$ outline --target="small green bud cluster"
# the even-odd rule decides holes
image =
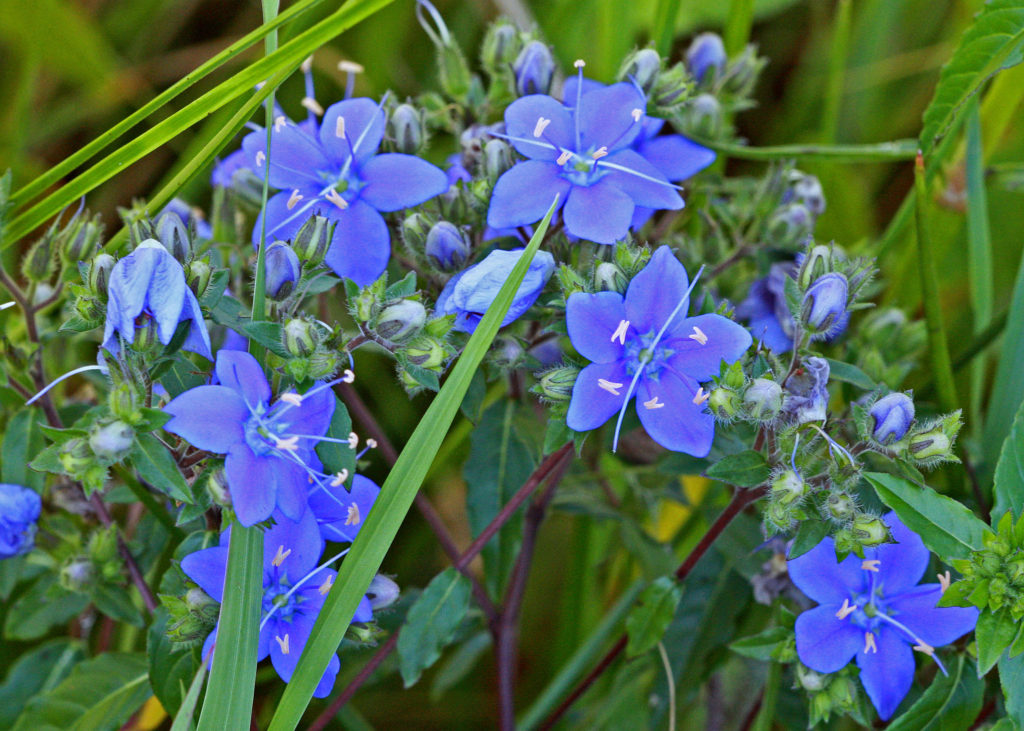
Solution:
[[[806,513],[801,507],[810,491],[809,487],[800,474],[792,469],[783,469],[776,472],[770,483],[770,488],[764,510],[766,532],[770,535],[790,532],[799,520],[806,518]]]
[[[288,355],[284,367],[289,376],[297,382],[309,380],[329,380],[341,367],[343,360],[335,341],[334,333],[310,318],[294,317],[284,323],[282,331],[283,346]]]
[[[536,373],[537,381],[529,390],[538,396],[540,400],[550,406],[554,415],[563,416],[567,409],[575,383],[581,368],[572,364],[561,364]]]
[[[1007,611],[1014,624],[1024,618],[1024,515],[1014,521],[1013,514],[1007,511],[997,523],[995,533],[987,532],[983,539],[984,546],[981,550],[973,551],[968,559],[955,560],[950,563],[962,574],[962,579],[947,589],[939,606],[973,606],[993,612]]]
[[[815,727],[828,721],[833,714],[843,715],[854,714],[858,711],[860,704],[858,685],[855,677],[856,671],[849,665],[836,673],[819,673],[798,662],[796,666],[796,677],[797,685],[808,693],[809,727]]]
[[[171,642],[182,649],[200,646],[217,622],[220,605],[199,588],[194,586],[185,591],[184,596],[160,595],[160,600],[168,612],[168,617],[166,633]]]
[[[439,376],[444,370],[454,352],[446,337],[453,323],[453,317],[447,316],[427,321],[420,332],[396,349],[395,354],[398,361],[398,372],[400,381],[410,395],[414,394],[424,389],[437,390]]]
[[[707,403],[710,411],[720,422],[729,423],[743,416],[743,393],[747,384],[747,380],[744,374],[741,361],[737,361],[728,366],[723,363],[720,375],[714,379],[716,386],[709,391]]]

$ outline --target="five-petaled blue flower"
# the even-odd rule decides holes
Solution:
[[[149,239],[139,244],[135,251],[118,261],[111,272],[104,334],[102,347],[116,353],[119,347],[118,335],[129,344],[134,342],[137,328],[149,327],[149,320],[154,320],[159,341],[165,345],[170,342],[179,324],[186,321],[190,322],[188,335],[181,349],[192,351],[213,361],[209,337],[198,300],[187,285],[182,267],[159,241]]]
[[[320,464],[314,452],[315,444],[324,439],[333,414],[335,399],[330,389],[318,385],[305,394],[286,393],[271,405],[271,390],[261,367],[253,356],[245,352],[222,349],[217,353],[216,376],[220,385],[206,385],[193,388],[176,397],[163,409],[173,416],[164,429],[182,437],[198,448],[226,455],[225,470],[233,507],[241,523],[248,527],[268,518],[276,507],[291,520],[299,520],[306,511],[309,488],[324,477],[318,470]]]
[[[30,551],[33,547],[36,525],[41,509],[41,499],[35,491],[20,485],[1,483],[0,488],[0,559],[10,558]]]
[[[242,144],[250,159],[250,168],[261,178],[269,167],[269,184],[281,191],[270,199],[265,209],[267,240],[292,238],[311,215],[319,212],[337,225],[325,262],[340,276],[349,278],[362,286],[371,283],[384,271],[390,256],[390,232],[380,212],[390,212],[418,205],[446,191],[450,185],[444,171],[417,157],[398,153],[376,154],[385,131],[385,113],[378,104],[367,98],[354,98],[337,103],[328,108],[316,134],[279,114],[273,126],[269,160],[266,149],[267,133],[261,129],[247,135]],[[253,241],[258,244],[263,232],[262,216],[254,226]]]
[[[883,721],[889,719],[910,688],[915,674],[914,650],[935,658],[935,648],[952,642],[973,629],[979,615],[976,608],[936,608],[944,587],[940,584],[918,584],[929,564],[929,552],[919,537],[902,523],[893,512],[883,517],[897,543],[864,549],[864,559],[852,554],[838,563],[833,540],[828,537],[810,551],[788,562],[789,576],[797,587],[820,605],[799,615],[795,627],[797,653],[802,663],[819,673],[837,672],[855,657],[863,686]]]
[[[657,167],[631,148],[642,131],[647,103],[641,91],[627,82],[586,91],[579,82],[573,106],[567,106],[549,96],[537,94],[523,97],[509,105],[505,113],[506,139],[529,160],[516,164],[499,178],[492,194],[487,222],[493,229],[507,229],[534,223],[544,216],[557,193],[566,232],[572,236],[604,244],[612,244],[627,235],[637,206],[655,209],[679,209],[684,203],[676,189]]]
[[[308,512],[298,523],[275,513],[276,524],[266,531],[264,538],[263,589],[257,660],[263,660],[269,655],[276,671],[286,683],[290,680],[316,619],[336,576],[336,572],[328,567],[330,560],[318,566],[324,545],[312,514]],[[223,602],[230,528],[222,533],[218,546],[197,551],[184,557],[181,563],[182,571],[217,602]],[[314,693],[317,698],[328,696],[340,667],[337,656],[333,656]],[[372,620],[373,615],[370,600],[363,596],[352,621],[365,622]],[[203,659],[209,658],[215,644],[217,632],[217,628],[207,637],[203,650]]]
[[[314,488],[309,495],[309,506],[316,519],[324,539],[333,542],[353,542],[361,529],[380,491],[380,487],[371,480],[361,475],[353,475],[351,489],[347,490],[340,484],[335,485],[331,482],[321,482],[319,488]]]
[[[648,264],[630,283],[625,296],[616,292],[574,293],[568,298],[566,314],[569,338],[577,351],[593,362],[581,371],[574,386],[567,416],[567,426],[578,432],[596,428],[620,411],[616,437],[629,399],[636,394],[639,419],[650,436],[665,448],[702,457],[709,453],[714,434],[714,419],[704,405],[709,396],[700,384],[719,374],[721,362],[734,363],[751,344],[751,336],[745,328],[721,315],[709,314],[687,317],[690,289],[686,271],[666,245],[656,250]]]
[[[509,250],[494,250],[480,262],[451,278],[439,296],[436,305],[436,313],[443,315],[456,314],[454,329],[470,333],[474,332],[484,314],[490,306],[522,255],[524,248]],[[508,325],[526,312],[535,302],[555,268],[554,258],[548,252],[538,251],[533,258],[521,284],[517,290],[512,303],[502,322],[502,326]]]

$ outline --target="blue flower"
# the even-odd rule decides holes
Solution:
[[[336,576],[336,572],[328,567],[332,559],[318,566],[324,544],[311,513],[307,512],[298,523],[276,514],[276,524],[266,531],[264,538],[263,589],[257,660],[263,660],[269,655],[274,668],[285,683],[290,680],[318,615]],[[184,557],[181,563],[182,571],[217,602],[223,601],[230,529],[222,533],[218,546],[197,551]],[[337,656],[333,656],[314,693],[315,697],[324,698],[330,693],[340,666]],[[369,622],[373,617],[370,599],[363,597],[352,621]],[[216,641],[217,627],[204,643],[203,657],[208,659]]]
[[[572,236],[610,245],[627,235],[637,206],[655,209],[677,209],[683,206],[682,198],[657,167],[631,148],[642,130],[647,100],[637,88],[627,82],[589,90],[578,82],[576,98],[571,108],[546,95],[527,95],[510,104],[505,113],[506,136],[513,146],[529,159],[512,167],[499,178],[492,194],[487,222],[493,229],[507,229],[534,223],[543,217],[557,195],[566,231]]]
[[[829,272],[816,279],[808,288],[804,296],[802,318],[808,331],[826,339],[838,335],[846,326],[848,322],[847,306],[848,302],[848,282],[843,274],[836,272]]]
[[[161,215],[170,212],[176,214],[186,226],[190,223],[195,226],[195,232],[198,238],[208,240],[212,238],[212,228],[208,222],[203,218],[200,211],[179,198],[173,198],[163,210]]]
[[[33,546],[36,529],[36,523],[41,513],[41,500],[38,494],[30,489],[19,485],[2,483],[0,487],[0,559],[10,558],[30,551]]]
[[[235,184],[236,173],[243,171],[251,172],[248,156],[244,149],[237,149],[222,160],[218,159],[211,174],[211,186],[229,188]]]
[[[340,484],[323,483],[309,494],[309,506],[316,519],[322,535],[325,540],[336,542],[352,542],[362,527],[380,491],[380,487],[370,479],[358,474],[353,476],[351,491],[347,491],[341,484],[341,480],[336,481]]]
[[[897,392],[889,394],[877,400],[871,407],[869,413],[873,422],[872,435],[875,440],[884,445],[890,444],[903,438],[907,433],[915,418],[915,409],[913,401],[907,394]]]
[[[787,276],[795,274],[797,266],[792,262],[781,262],[772,265],[768,276],[754,281],[751,286],[747,297],[735,310],[737,317],[746,320],[754,337],[760,340],[764,346],[778,354],[784,353],[792,349],[796,324],[787,306],[785,296],[785,284]]]
[[[609,291],[594,294],[574,293],[568,299],[566,313],[568,334],[576,351],[593,362],[581,371],[574,386],[566,422],[575,432],[595,429],[619,411],[616,439],[626,405],[635,393],[639,419],[650,436],[667,449],[704,457],[709,452],[714,434],[714,418],[704,407],[708,396],[700,384],[719,374],[721,361],[731,363],[737,360],[751,344],[751,334],[740,325],[715,313],[686,318],[691,288],[686,271],[666,245],[656,250],[648,264],[630,283],[625,295]]]
[[[253,230],[253,243],[259,243],[265,215],[267,239],[291,239],[310,215],[319,213],[337,224],[325,262],[340,276],[350,278],[362,286],[371,283],[385,270],[390,254],[390,233],[381,212],[390,212],[418,205],[446,191],[450,185],[444,171],[417,157],[398,153],[376,154],[385,130],[385,114],[379,105],[367,98],[354,98],[337,103],[328,108],[315,134],[279,114],[273,128],[269,162],[266,152],[266,131],[261,129],[246,136],[243,143],[255,175],[262,177],[269,166],[269,184],[282,191],[271,198]]]
[[[335,399],[329,388],[318,385],[305,394],[286,393],[271,405],[270,387],[261,367],[254,357],[245,352],[222,349],[217,353],[216,376],[220,385],[197,386],[179,395],[163,409],[173,416],[164,429],[184,438],[195,447],[226,456],[225,471],[234,509],[241,523],[250,526],[267,519],[276,507],[291,520],[299,520],[306,511],[308,488],[322,478],[314,451],[315,444],[324,439],[333,414]]]
[[[840,670],[855,656],[863,686],[883,721],[889,719],[910,688],[915,673],[914,650],[936,658],[933,649],[950,643],[973,629],[979,615],[976,608],[936,608],[943,591],[941,584],[918,584],[929,564],[929,553],[920,538],[901,523],[893,512],[883,517],[897,543],[864,549],[864,559],[852,554],[838,563],[832,538],[826,538],[812,550],[788,562],[789,576],[797,587],[820,605],[799,615],[795,627],[797,653],[802,663],[817,672],[830,673]]]
[[[135,341],[136,328],[147,327],[154,320],[159,341],[166,346],[170,342],[179,324],[186,321],[190,322],[188,335],[182,348],[213,360],[209,337],[198,301],[187,285],[182,267],[158,241],[150,239],[141,243],[133,253],[119,260],[111,272],[108,294],[107,314],[102,347],[116,354],[119,346],[117,335],[129,344]]]
[[[465,332],[474,333],[483,315],[493,302],[499,291],[523,253],[523,247],[507,251],[494,250],[483,260],[451,278],[441,293],[436,304],[436,313],[443,315],[456,314],[454,329]],[[521,316],[533,305],[555,268],[555,263],[551,254],[539,250],[535,255],[501,325],[506,326]]]
[[[827,408],[829,400],[828,385],[830,374],[830,367],[828,361],[820,357],[813,356],[802,359],[799,366],[784,382],[785,391],[783,411],[801,424],[813,421],[825,421],[827,414]]]

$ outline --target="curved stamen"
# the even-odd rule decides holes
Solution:
[[[604,167],[627,173],[639,178],[678,190],[683,190],[682,186],[674,184],[668,181],[660,179],[654,177],[640,172],[626,166],[611,162],[602,159],[597,161],[596,165],[600,167]]]
[[[577,59],[574,64],[578,72],[578,78],[576,100],[575,106],[572,111],[574,122],[575,148],[579,150],[581,146],[581,135],[579,123],[579,113],[582,94],[583,80],[583,69],[585,62],[581,59]]]
[[[920,646],[920,651],[931,656],[938,666],[943,674],[948,676],[948,673],[941,660],[934,652],[934,648],[924,641],[902,623],[883,612],[879,612],[876,616],[880,619],[889,623],[906,634],[909,638]]]
[[[558,146],[550,142],[544,142],[539,139],[522,137],[495,132],[488,132],[490,136],[515,142],[533,145],[546,149],[557,150],[562,149]]]
[[[450,34],[446,25],[442,17],[435,7],[427,0],[417,0],[416,15],[418,21],[423,29],[436,45],[448,46],[451,42]],[[434,22],[437,26],[437,34],[422,13],[424,8],[429,12]]]
[[[293,586],[283,595],[285,600],[289,599],[299,588],[315,575],[324,569],[330,566],[330,564],[347,554],[350,549],[345,549],[312,570],[308,573]],[[261,621],[259,628],[260,632],[265,627],[270,618],[274,615],[281,605],[276,604]]]
[[[17,303],[13,301],[10,301],[5,303],[0,304],[0,311],[7,309],[15,305]]]
[[[80,373],[95,370],[103,370],[103,367],[99,365],[90,365],[74,369],[60,376],[42,389],[30,399],[25,404],[30,405],[40,398],[61,382],[71,377]]]

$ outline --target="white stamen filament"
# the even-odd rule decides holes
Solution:
[[[865,644],[864,653],[876,653],[877,655],[878,649],[876,643],[874,634],[870,632],[865,632]]]
[[[279,400],[294,406],[301,406],[303,397],[299,394],[294,392],[290,392],[280,395]]]
[[[644,407],[650,410],[662,408],[666,405],[664,403],[660,402],[658,397],[654,395],[654,397],[647,401],[643,402]]]
[[[358,525],[361,521],[361,517],[358,505],[354,501],[348,508],[345,525]]]
[[[290,554],[292,549],[285,549],[283,545],[280,544],[275,555],[271,562],[273,566],[280,567]]]
[[[624,345],[626,333],[630,324],[630,321],[623,319],[619,323],[616,329],[611,336],[610,341],[614,342],[615,340],[619,340],[620,344]]]
[[[533,132],[533,136],[538,138],[541,137],[544,131],[551,121],[551,119],[545,118],[541,116],[538,119],[535,125]]]
[[[591,155],[594,160],[597,160],[608,155],[608,150],[606,146],[603,146],[595,151]]]
[[[37,393],[30,399],[25,404],[30,405],[36,401],[48,392],[54,387],[63,381],[79,373],[95,370],[102,370],[102,367],[98,365],[89,365],[74,369],[64,374],[57,378]]]
[[[339,116],[336,121],[336,126],[335,131],[336,137],[340,138],[344,138],[345,134],[345,119],[343,116]]]
[[[290,634],[286,633],[283,638],[275,635],[275,639],[279,646],[281,653],[285,655],[288,655],[290,651],[289,644],[289,635]]]
[[[563,166],[572,158],[573,154],[572,152],[564,149],[557,159],[556,164],[560,166]]]
[[[299,192],[298,189],[294,189],[291,194],[286,204],[287,209],[290,210],[294,209],[295,205],[304,198]]]
[[[318,116],[321,116],[325,113],[323,108],[313,97],[305,96],[301,101],[301,105]]]
[[[838,619],[843,620],[850,614],[857,610],[858,606],[855,604],[851,605],[848,599],[844,598],[843,604],[835,615]]]
[[[0,311],[7,309],[15,305],[17,303],[13,301],[9,301],[0,305]]]
[[[699,387],[692,400],[693,404],[700,405],[704,403],[710,398],[710,392],[704,392],[703,387]]]
[[[325,194],[325,198],[341,210],[344,210],[348,208],[348,204],[334,188],[330,188]]]
[[[876,559],[865,559],[861,565],[861,569],[867,571],[878,572],[880,565],[880,560]]]
[[[612,382],[605,379],[598,379],[598,386],[604,390],[608,391],[611,394],[616,396],[620,395],[619,389],[624,385],[622,383]]]
[[[707,344],[708,338],[706,334],[698,327],[694,325],[692,334],[687,337],[697,342],[702,346]]]
[[[333,487],[339,487],[348,479],[349,473],[347,469],[343,469],[334,475],[334,477],[329,484]]]

